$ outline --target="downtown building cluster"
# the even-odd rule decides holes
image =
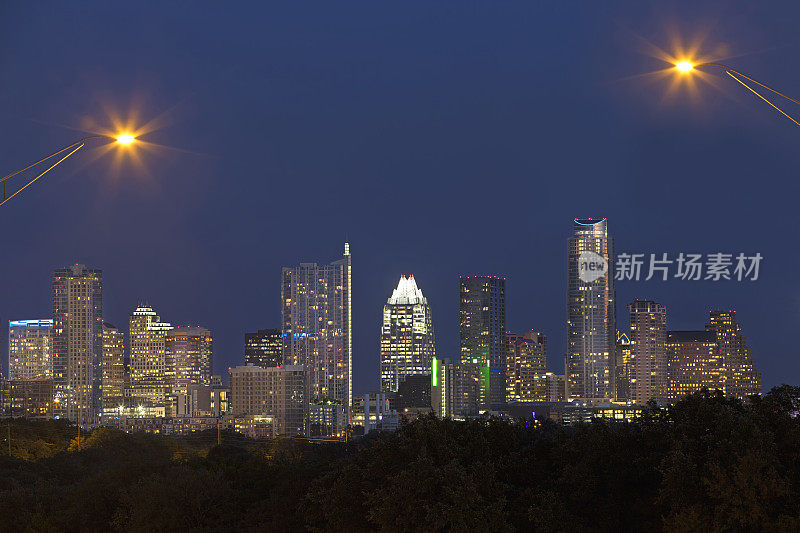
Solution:
[[[378,350],[380,367],[379,390],[356,397],[353,392],[352,257],[347,242],[341,258],[328,264],[306,262],[282,269],[280,285],[281,327],[245,333],[242,363],[228,368],[229,386],[212,373],[213,341],[209,328],[175,326],[162,320],[152,307],[140,304],[130,315],[127,334],[103,320],[102,272],[79,265],[54,271],[52,318],[9,321],[9,376],[3,383],[3,409],[11,415],[67,418],[84,426],[110,425],[129,430],[176,433],[226,426],[254,437],[297,436],[326,438],[398,427],[401,418],[427,413],[458,419],[492,415],[526,419],[548,417],[568,424],[593,417],[630,418],[651,400],[664,405],[703,388],[739,398],[761,393],[760,376],[733,311],[711,311],[703,330],[669,331],[666,306],[650,300],[635,300],[626,306],[631,326],[623,332],[618,326],[614,271],[614,244],[605,219],[575,219],[567,242],[566,343],[562,373],[548,371],[548,336],[535,328],[518,334],[507,329],[506,302],[507,279],[499,276],[462,276],[459,280],[459,352],[449,357],[437,352],[432,308],[413,275],[402,275],[382,310]],[[609,265],[605,273],[587,278],[581,275],[581,263],[588,252]]]

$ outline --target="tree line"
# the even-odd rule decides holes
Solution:
[[[427,416],[404,424],[396,433],[371,434],[348,443],[314,443],[288,438],[258,442],[227,432],[218,446],[216,431],[173,437],[99,429],[77,439],[75,428],[62,421],[10,420],[11,454],[0,457],[0,531],[171,531],[175,530],[366,531],[613,531],[636,530],[671,531],[800,531],[800,388],[783,385],[746,403],[704,390],[664,410],[652,405],[634,422],[596,420],[573,428],[546,421],[537,427],[494,419],[459,422]]]

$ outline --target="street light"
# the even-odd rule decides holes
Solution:
[[[695,70],[700,70],[706,67],[722,69],[726,74],[742,85],[787,118],[800,127],[800,122],[791,116],[743,80],[742,78],[788,100],[799,105],[800,101],[791,97],[748,76],[741,72],[721,63],[710,62],[694,64],[689,61],[684,60],[675,63],[675,68],[682,74],[687,74]]]
[[[100,139],[109,140],[122,145],[131,145],[137,140],[133,134],[123,132],[115,136],[107,135],[96,135],[85,137],[29,165],[6,176],[1,179],[3,186],[3,197],[0,206],[3,205],[72,155],[84,146],[86,142]],[[17,175],[65,152],[63,156],[41,173],[27,182],[8,197],[6,193],[6,181]]]

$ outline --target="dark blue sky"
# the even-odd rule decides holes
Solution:
[[[127,328],[128,315],[140,300],[151,303],[168,322],[206,325],[215,333],[215,371],[242,361],[244,331],[280,325],[280,266],[339,258],[345,238],[351,242],[354,278],[354,380],[356,393],[378,389],[378,336],[381,308],[402,273],[414,273],[433,308],[439,355],[455,356],[458,349],[458,275],[492,273],[508,277],[508,327],[516,332],[535,327],[550,336],[549,367],[563,373],[566,246],[573,217],[608,217],[618,252],[760,252],[764,257],[760,281],[748,283],[619,282],[618,317],[626,324],[625,304],[637,297],[666,303],[670,329],[702,329],[710,308],[736,308],[767,388],[781,382],[800,383],[800,362],[795,338],[800,322],[800,276],[796,203],[799,129],[730,81],[714,76],[722,91],[704,85],[694,97],[684,90],[665,100],[667,81],[636,76],[667,66],[646,54],[645,40],[668,50],[677,31],[686,43],[705,33],[705,50],[728,49],[731,64],[796,96],[800,94],[798,6],[784,2],[667,3],[587,2],[431,2],[209,3],[192,2],[70,3],[3,2],[0,8],[0,166],[9,172],[77,138],[88,120],[108,125],[108,113],[138,111],[142,123],[157,117],[160,128],[144,138],[172,148],[144,153],[144,169],[127,163],[112,169],[113,157],[82,153],[0,210],[3,259],[0,269],[0,317],[4,320],[50,316],[52,270],[78,261],[104,270],[105,319]]]

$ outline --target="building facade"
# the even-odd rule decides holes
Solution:
[[[144,305],[139,305],[130,316],[129,325],[130,389],[128,396],[136,398],[139,403],[154,407],[166,407],[169,382],[168,381],[166,355],[166,333],[172,329],[172,325],[161,320],[152,307]]]
[[[52,379],[53,375],[52,345],[53,323],[52,319],[42,319],[38,320],[15,320],[9,321],[9,343],[8,380],[43,380]]]
[[[665,344],[667,335],[666,322],[666,306],[652,301],[635,301],[627,305],[630,316],[630,347],[632,356],[631,389],[631,401],[642,406],[652,399],[663,404],[667,398],[668,370]]]
[[[538,401],[533,398],[538,397],[537,390],[539,386],[539,375],[546,373],[547,355],[547,340],[546,335],[532,330],[521,336],[510,332],[506,332],[507,344],[507,370],[506,374],[507,402],[516,401],[523,402]]]
[[[91,425],[98,422],[101,397],[102,317],[103,313],[102,290],[102,271],[87,268],[79,263],[70,267],[55,270],[53,277],[53,364],[54,416],[65,417],[82,425]]]
[[[262,329],[255,332],[249,333],[245,333],[245,365],[252,365],[261,367],[280,366],[283,362],[283,343],[280,329]]]
[[[633,360],[632,357],[631,343],[630,339],[626,333],[617,332],[615,369],[616,389],[616,400],[619,402],[626,402],[631,401],[631,387]]]
[[[761,393],[761,373],[757,370],[749,348],[736,318],[736,312],[732,310],[728,311],[715,310],[710,312],[709,323],[706,324],[706,330],[714,332],[716,336],[717,350],[725,365],[723,382],[725,395],[743,399],[750,395]]]
[[[678,401],[685,396],[705,388],[711,391],[720,390],[725,391],[725,367],[723,359],[719,354],[715,332],[706,330],[698,331],[668,331],[666,341],[665,348],[668,365],[668,376],[667,401],[672,402]]]
[[[434,412],[440,418],[448,418],[462,419],[479,415],[490,409],[484,393],[484,384],[489,377],[490,369],[488,362],[474,363],[453,363],[446,359],[439,359],[435,357],[432,362],[431,385],[431,405]]]
[[[297,267],[284,267],[282,271],[282,318],[283,360],[285,365],[303,366],[307,374],[307,401],[318,404],[337,403],[348,415],[352,402],[352,289],[351,259],[349,244],[345,243],[343,259],[321,266],[315,263],[302,263]]]
[[[248,415],[273,417],[276,421],[278,435],[305,435],[307,427],[308,402],[305,395],[307,389],[305,368],[299,365],[285,365],[281,367],[259,367],[249,365],[230,368],[230,413],[238,417]]]
[[[397,392],[399,386],[409,375],[430,375],[431,362],[435,354],[435,340],[430,306],[412,275],[408,278],[402,275],[397,287],[383,308],[383,320],[381,329],[380,346],[381,391],[385,393]]]
[[[567,400],[579,399],[604,401],[615,398],[615,381],[614,377],[616,342],[616,310],[613,267],[614,261],[613,238],[608,235],[606,219],[576,219],[573,224],[573,237],[568,239],[567,338],[567,350],[565,366]],[[596,268],[605,266],[605,271],[598,277]]]
[[[469,276],[460,278],[460,339],[461,363],[489,366],[488,382],[482,383],[481,390],[486,402],[495,406],[505,403],[507,362],[505,279],[493,276]]]
[[[110,408],[117,408],[123,404],[125,371],[124,370],[124,334],[113,325],[107,322],[102,323],[102,339],[103,343],[102,358],[101,396],[103,413]]]
[[[190,385],[197,385],[210,386],[213,358],[213,341],[211,333],[207,328],[187,326],[173,328],[165,333],[165,363],[169,392],[167,412],[174,413],[177,396],[188,392]]]

